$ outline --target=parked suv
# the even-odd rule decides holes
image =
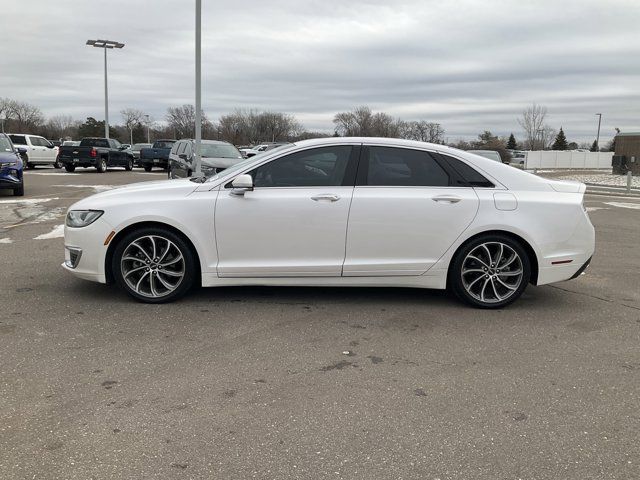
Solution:
[[[211,176],[225,169],[242,161],[243,157],[237,148],[228,142],[211,140],[202,140],[201,147],[201,171],[206,176]],[[194,163],[195,157],[195,141],[192,139],[183,139],[174,144],[169,155],[169,170],[168,174],[169,178],[179,178],[190,177],[195,169]]]
[[[59,169],[61,167],[57,158],[58,154],[58,147],[56,147],[48,140],[41,136],[26,134],[11,134],[10,132],[9,137],[16,148],[24,148],[26,151],[22,156],[23,163],[27,169],[33,168],[37,165],[52,165]]]
[[[15,148],[9,137],[5,134],[0,133],[0,189],[12,189],[15,196],[24,196],[23,163],[21,159],[21,154],[27,153],[24,147]]]

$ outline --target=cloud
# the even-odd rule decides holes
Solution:
[[[614,126],[626,130],[639,130],[640,34],[640,3],[624,0],[551,2],[411,0],[395,3],[384,1],[350,1],[238,0],[231,3],[203,2],[203,106],[211,119],[237,108],[262,108],[293,113],[310,129],[331,131],[333,114],[364,104],[406,119],[424,119],[442,123],[450,138],[474,136],[485,128],[501,135],[519,131],[516,119],[525,107],[534,102],[548,106],[550,125],[563,127],[570,139],[589,140],[595,135],[596,113],[603,112],[603,138],[612,135]],[[194,102],[194,2],[171,0],[161,2],[114,0],[107,2],[33,0],[5,7],[3,17],[15,19],[3,28],[3,42],[8,61],[0,81],[0,95],[35,103],[47,114],[103,117],[103,52],[84,45],[88,38],[107,38],[127,43],[123,50],[109,52],[110,119],[120,121],[118,111],[128,107],[139,108],[162,120],[168,106]]]

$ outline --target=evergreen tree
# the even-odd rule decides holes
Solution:
[[[506,148],[510,150],[514,150],[517,149],[517,143],[515,137],[513,133],[511,133],[507,143]]]
[[[590,149],[591,152],[598,152],[599,150],[597,140],[594,140],[594,141]]]
[[[552,146],[552,150],[566,150],[568,149],[568,145],[566,137],[563,131],[563,128],[561,127],[558,133]]]

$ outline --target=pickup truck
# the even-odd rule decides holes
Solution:
[[[128,171],[133,170],[133,157],[118,141],[113,139],[88,137],[90,138],[83,138],[78,146],[63,146],[59,148],[59,153],[58,157],[67,172],[73,172],[76,167],[95,167],[100,174],[106,172],[107,168],[116,166],[123,167]]]
[[[58,147],[56,147],[48,140],[41,136],[26,134],[12,134],[8,134],[15,147],[24,149],[25,153],[21,154],[22,159],[24,164],[27,169],[33,169],[37,165],[52,165],[57,168],[61,166],[57,160],[58,152]]]
[[[156,140],[153,144],[151,148],[144,148],[140,150],[139,164],[143,167],[145,171],[150,172],[154,165],[168,170],[168,165],[169,155],[173,145],[177,140]]]

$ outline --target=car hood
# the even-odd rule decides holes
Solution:
[[[143,201],[153,201],[156,199],[162,199],[168,196],[174,197],[184,197],[196,190],[199,184],[192,182],[188,179],[178,179],[176,180],[168,180],[145,182],[119,187],[92,195],[81,200],[72,205],[69,209],[97,209],[101,210],[113,205],[119,205]]]
[[[0,163],[12,162],[16,162],[17,158],[16,154],[12,152],[0,152]]]
[[[216,157],[201,157],[202,164],[210,167],[219,168],[227,168],[240,162],[244,160],[243,158],[238,158]]]

